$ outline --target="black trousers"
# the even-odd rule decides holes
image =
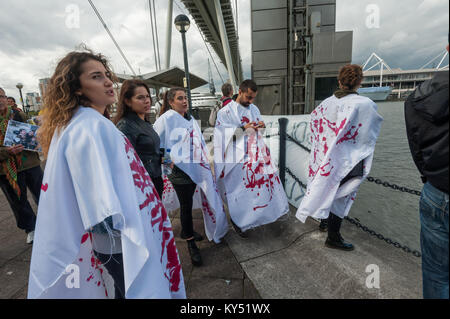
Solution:
[[[155,187],[160,198],[161,200],[162,198],[163,191],[164,189],[164,185],[163,180],[161,176],[157,177],[151,177],[153,183]]]
[[[28,169],[18,173],[18,183],[21,193],[20,200],[9,183],[5,175],[0,175],[0,187],[5,195],[16,219],[17,227],[24,230],[28,233],[35,230],[36,216],[27,198],[27,187],[28,187],[37,205],[39,204],[39,199],[43,176],[43,172],[40,166],[36,166],[36,167]]]
[[[172,184],[175,190],[180,203],[180,219],[182,230],[183,235],[189,238],[193,237],[194,233],[192,215],[193,197],[197,184]]]
[[[99,253],[94,250],[95,255],[105,267],[114,280],[115,294],[115,299],[125,299],[125,289],[124,276],[123,261],[123,257],[122,253],[117,254],[107,255]]]

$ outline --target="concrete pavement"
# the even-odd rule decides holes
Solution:
[[[205,240],[199,243],[204,263],[203,267],[192,267],[185,241],[179,238],[180,222],[177,213],[171,216],[172,223],[183,270],[188,299],[257,299],[261,298],[288,299],[342,298],[349,299],[381,299],[388,298],[411,299],[422,298],[421,289],[421,260],[373,237],[347,222],[343,222],[342,233],[345,239],[355,244],[356,249],[352,252],[343,252],[323,247],[326,234],[319,231],[317,222],[310,219],[304,224],[296,220],[293,208],[289,215],[272,224],[249,231],[249,239],[242,239],[231,228],[221,244],[214,244]],[[26,234],[15,226],[15,219],[5,198],[1,192],[0,200],[0,298],[15,299],[26,298],[31,246],[26,244]],[[197,232],[204,234],[201,211],[194,211],[194,226]],[[368,288],[365,281],[376,285],[375,274],[379,269],[379,288]]]

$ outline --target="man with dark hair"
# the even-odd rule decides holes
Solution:
[[[424,185],[420,201],[421,240],[422,258],[423,292],[424,299],[449,299],[449,293],[449,148],[449,71],[437,72],[433,79],[425,82],[410,95],[405,103],[405,115],[408,139],[411,152],[415,163],[421,174]]]
[[[42,182],[43,174],[38,153],[29,151],[24,151],[24,146],[19,144],[11,147],[4,147],[3,143],[9,120],[22,122],[26,122],[26,115],[22,112],[16,111],[7,105],[7,97],[4,90],[0,88],[0,186],[15,216],[18,228],[23,229],[27,234],[27,243],[33,243],[36,217],[27,198],[27,186],[30,190],[37,205],[38,204]]]
[[[265,127],[259,109],[253,102],[257,95],[257,84],[251,80],[246,80],[241,84],[236,101],[231,101],[218,112],[214,133],[214,151],[215,171],[218,187],[223,199],[227,203],[232,223],[238,235],[244,238],[248,236],[245,231],[249,229],[274,222],[289,211],[287,198],[279,178],[277,169],[270,157],[269,147],[264,143],[262,131]]]

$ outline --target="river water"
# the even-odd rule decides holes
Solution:
[[[419,196],[397,191],[367,181],[362,184],[349,216],[358,219],[362,224],[391,239],[409,247],[414,250],[420,250]],[[379,102],[378,105],[380,114],[384,119],[374,156],[374,160],[370,176],[407,188],[421,191],[423,185],[410,153],[406,133],[404,114],[404,102]]]

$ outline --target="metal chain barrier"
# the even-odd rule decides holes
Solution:
[[[307,185],[303,184],[292,172],[289,168],[286,167],[285,170],[302,188],[306,189],[307,187]]]
[[[417,250],[413,250],[407,246],[399,243],[374,231],[366,226],[362,225],[357,218],[352,218],[347,216],[345,219],[346,220],[357,227],[375,237],[386,242],[386,243],[402,250],[407,253],[410,253],[417,257],[421,257],[421,253]],[[421,196],[421,192],[404,187],[389,183],[373,177],[368,177],[367,181],[398,191],[414,195]],[[303,184],[300,180],[290,169],[286,167],[285,170],[300,186],[306,189],[307,185]],[[309,149],[294,138],[286,133],[287,138],[294,143],[300,147],[308,152],[312,151]],[[271,138],[276,136],[280,136],[280,133],[267,136],[264,138]]]
[[[405,187],[401,187],[397,185],[388,183],[389,182],[384,182],[379,179],[374,178],[372,177],[368,177],[367,180],[369,182],[373,182],[378,185],[381,185],[385,187],[390,188],[394,190],[403,192],[419,196],[421,196],[422,193],[420,191],[409,189]]]
[[[417,257],[421,257],[421,253],[416,250],[413,250],[408,247],[390,239],[391,238],[384,237],[383,235],[376,232],[363,225],[359,222],[359,220],[351,218],[347,216],[345,219],[354,225],[373,236],[377,237],[378,239],[383,240],[387,243],[394,246],[395,247],[401,249],[405,252],[407,253],[411,253],[415,256]]]

